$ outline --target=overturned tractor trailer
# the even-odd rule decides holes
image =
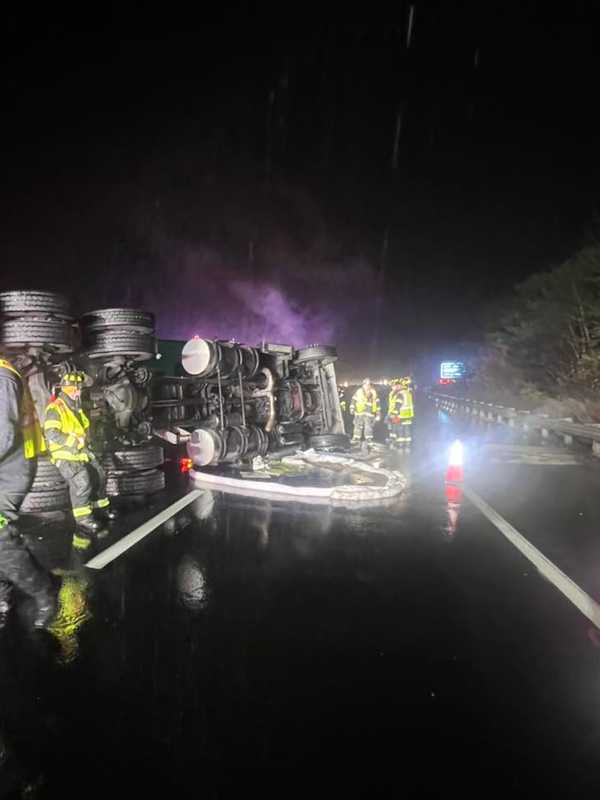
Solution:
[[[297,350],[288,345],[262,344],[253,348],[231,341],[214,341],[195,337],[186,343],[157,339],[153,313],[135,308],[101,308],[78,315],[73,312],[68,299],[54,292],[15,290],[0,293],[0,350],[20,370],[39,420],[43,421],[46,406],[63,373],[75,367],[84,370],[89,380],[83,395],[83,406],[91,421],[91,442],[107,473],[109,495],[143,495],[160,491],[165,485],[163,442],[186,447],[196,467],[248,462],[255,456],[286,448],[345,449],[349,448],[338,398],[334,364],[338,356],[334,347],[314,345]],[[46,453],[37,459],[33,485],[20,510],[33,513],[69,509],[68,488]]]
[[[233,341],[209,340],[196,336],[183,345],[181,352],[181,375],[155,375],[153,379],[151,408],[154,435],[174,445],[185,444],[189,456],[196,467],[210,467],[225,464],[233,465],[251,461],[254,457],[288,448],[349,449],[338,395],[334,363],[337,359],[337,352],[334,346],[313,345],[297,350],[289,345],[265,343],[253,348]]]

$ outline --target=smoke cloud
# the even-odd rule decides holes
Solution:
[[[152,270],[153,281],[145,283],[144,288],[135,290],[129,302],[154,311],[157,319],[157,330],[161,338],[189,340],[193,335],[218,339],[232,339],[249,344],[271,341],[300,347],[310,344],[336,344],[342,355],[347,345],[354,344],[357,319],[364,310],[363,290],[367,283],[368,267],[357,262],[344,265],[314,265],[308,268],[289,256],[285,268],[261,268],[262,275],[254,275],[247,265],[237,266],[227,261],[221,254],[206,247],[172,242],[162,256],[162,265]]]

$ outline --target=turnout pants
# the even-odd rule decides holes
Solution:
[[[399,421],[397,422],[389,420],[388,423],[388,440],[389,444],[393,446],[398,443],[400,434],[401,426]]]
[[[4,517],[7,521],[13,523],[17,521],[19,508],[31,486],[35,467],[35,458],[27,461],[23,458],[23,463],[15,465],[0,465],[0,517]]]
[[[100,509],[109,507],[109,501],[106,495],[106,477],[104,471],[96,459],[92,458],[89,462],[75,462],[60,460],[55,461],[57,468],[68,485],[73,512],[76,521],[86,518],[92,515],[94,509]]]
[[[53,597],[53,585],[49,576],[37,563],[21,539],[13,525],[8,524],[0,529],[0,612],[7,610],[12,592],[13,586],[26,595],[34,598],[39,604],[44,605]]]
[[[410,444],[412,441],[412,419],[403,419],[397,427],[396,438],[396,442],[403,444]]]
[[[373,440],[374,416],[370,414],[355,414],[354,421],[354,425],[352,441],[358,444],[361,440],[363,435],[366,442],[372,442]]]
[[[20,506],[31,484],[34,460],[16,471],[10,470],[8,475],[6,469],[0,469],[0,620],[9,608],[13,587],[27,596],[33,597],[39,605],[45,605],[52,596],[53,586],[50,577],[39,565],[28,550],[18,532],[16,525]]]

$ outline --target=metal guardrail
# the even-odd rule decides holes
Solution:
[[[457,397],[435,392],[430,392],[427,397],[434,402],[437,407],[449,413],[460,413],[486,421],[506,424],[510,427],[520,429],[526,433],[537,429],[543,438],[549,438],[551,434],[561,437],[566,445],[572,444],[574,439],[591,443],[593,455],[600,457],[600,424],[584,424],[574,423],[571,418],[555,418],[517,409],[464,397]]]

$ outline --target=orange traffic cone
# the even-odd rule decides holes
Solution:
[[[445,487],[445,495],[449,506],[457,506],[459,507],[462,502],[464,494],[462,487],[456,485],[450,484]]]
[[[450,448],[448,465],[445,478],[446,483],[462,483],[464,480],[464,451],[462,443],[457,439]]]

